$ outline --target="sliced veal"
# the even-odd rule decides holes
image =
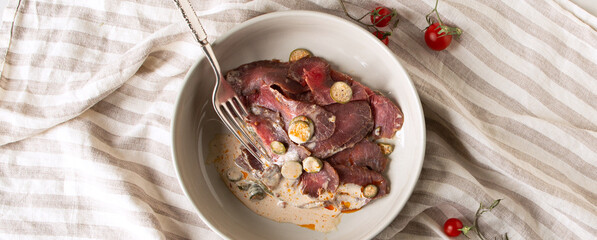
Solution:
[[[351,148],[348,148],[332,156],[327,160],[334,166],[338,165],[353,166],[366,167],[372,170],[380,173],[384,171],[386,167],[389,160],[382,152],[379,146],[374,142],[364,139],[358,143]]]
[[[389,193],[390,189],[388,182],[380,173],[370,170],[364,167],[337,165],[333,165],[334,168],[338,174],[340,179],[340,183],[353,183],[364,187],[370,184],[372,184],[378,187],[378,193],[373,199],[381,197]]]
[[[371,105],[376,129],[379,128],[380,130],[379,135],[376,135],[377,138],[392,138],[398,130],[400,130],[404,121],[403,114],[399,107],[386,97],[378,94],[376,94],[370,97]]]
[[[267,60],[263,60],[242,65],[226,73],[226,79],[237,93],[241,95],[246,96],[253,94],[259,90],[264,85],[271,86],[275,86],[280,89],[286,94],[293,95],[299,94],[309,90],[308,88],[293,80],[288,78],[287,77],[289,66],[288,62],[280,62],[276,60],[269,61]]]
[[[336,124],[334,114],[317,105],[293,100],[286,97],[275,89],[265,86],[263,86],[258,94],[251,95],[248,99],[249,104],[260,106],[280,113],[281,114],[285,124],[285,130],[288,130],[288,127],[292,119],[298,116],[307,116],[313,123],[315,128],[313,136],[306,142],[314,142],[328,139],[334,132]]]
[[[289,69],[289,77],[302,84],[306,84],[311,91],[311,96],[314,103],[323,106],[336,103],[336,102],[330,95],[330,89],[334,82],[339,81],[347,83],[352,88],[352,101],[361,100],[368,100],[368,95],[366,89],[364,86],[352,80],[349,76],[336,71],[331,70],[328,62],[322,58],[316,57],[312,57],[308,58],[304,58],[292,63]]]
[[[303,172],[300,178],[300,185],[302,193],[310,196],[314,198],[318,197],[325,192],[333,195],[335,192],[339,184],[339,176],[335,169],[328,163],[324,161],[323,167],[319,172],[315,173],[311,173]]]
[[[370,96],[374,94],[372,90],[358,82],[354,80],[348,75],[338,71],[332,70],[330,71],[330,75],[333,81],[341,81],[346,83],[351,86],[351,88],[353,92],[352,100],[354,101],[361,100],[368,100]]]
[[[295,144],[291,141],[281,125],[281,119],[277,114],[265,109],[257,109],[253,108],[252,112],[260,115],[254,115],[252,114],[248,116],[248,126],[250,126],[259,137],[270,155],[273,162],[280,165],[287,161],[298,161],[305,158],[310,155],[309,151],[303,147]],[[281,142],[287,150],[282,154],[275,153],[270,146],[273,141]]]
[[[265,169],[262,163],[260,162],[250,154],[247,150],[243,148],[240,155],[235,159],[235,164],[247,172],[251,172],[255,171],[257,172],[261,172]]]
[[[338,152],[351,147],[362,140],[373,128],[373,120],[370,106],[367,101],[355,101],[344,104],[334,104],[326,106],[324,108],[336,116],[336,129],[332,136],[323,141],[308,143],[304,145],[304,146],[311,151],[313,156],[323,159],[333,155]]]

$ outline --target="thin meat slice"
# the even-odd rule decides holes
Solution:
[[[330,87],[337,81],[341,81],[345,82],[351,87],[353,94],[351,101],[368,99],[368,95],[364,86],[354,81],[349,76],[336,71],[331,70],[328,62],[322,58],[316,57],[311,57],[307,58],[304,58],[292,63],[289,70],[289,77],[302,84],[306,84],[309,88],[311,92],[313,102],[321,106],[337,103],[330,97]]]
[[[384,171],[386,167],[389,160],[382,152],[379,146],[374,142],[364,139],[358,143],[351,148],[349,148],[337,153],[329,158],[328,160],[333,166],[340,165],[351,166],[366,167],[372,170],[380,173]]]
[[[245,171],[260,179],[260,181],[270,189],[274,189],[279,183],[281,178],[280,169],[277,165],[273,165],[265,166],[250,154],[247,149],[243,148],[240,155],[235,159],[235,164]]]
[[[368,169],[363,167],[354,166],[334,165],[334,168],[338,174],[340,179],[340,183],[351,183],[359,185],[364,187],[370,184],[376,185],[378,188],[378,193],[373,199],[379,198],[389,193],[390,187],[387,180],[379,173]]]
[[[291,62],[288,71],[288,78],[290,78],[295,81],[299,82],[302,86],[307,86],[307,84],[303,76],[305,68],[309,68],[308,63],[309,63],[308,59],[310,59],[314,57],[309,57],[307,58],[303,58],[293,62]]]
[[[248,98],[249,105],[250,104],[263,107],[280,113],[281,114],[285,124],[285,129],[286,131],[292,119],[298,116],[306,116],[312,121],[315,127],[313,136],[306,142],[315,142],[328,139],[333,134],[336,125],[335,121],[336,117],[332,113],[317,105],[293,100],[286,97],[275,89],[265,86],[263,86],[260,90],[259,94],[255,94]]]
[[[280,113],[261,107],[257,106],[253,106],[250,108],[250,114],[257,115],[266,119],[274,123],[274,124],[283,125],[284,123]]]
[[[307,173],[305,172],[300,176],[301,192],[315,198],[324,193],[325,191],[334,194],[339,184],[339,175],[331,165],[327,162],[323,162],[323,168],[319,172],[315,173]]]
[[[309,156],[310,152],[303,147],[295,144],[291,141],[283,128],[280,124],[282,123],[279,114],[274,113],[266,109],[254,109],[253,107],[252,112],[259,115],[250,114],[247,118],[248,126],[252,128],[257,135],[261,140],[266,150],[271,157],[271,160],[276,164],[280,165],[287,161],[299,161]],[[277,154],[272,151],[271,144],[274,140],[283,143],[287,150],[284,154]]]
[[[379,134],[376,134],[376,138],[392,138],[398,130],[400,130],[402,126],[404,121],[403,114],[400,108],[389,99],[382,95],[376,94],[370,97],[373,114],[376,129],[379,128],[380,130]]]
[[[343,73],[332,69],[330,73],[330,75],[333,81],[341,81],[346,83],[351,87],[353,95],[351,101],[364,100],[368,100],[371,95],[374,95],[374,92],[370,89],[357,81],[353,80],[349,75]]]
[[[262,163],[260,162],[249,153],[249,151],[244,148],[243,148],[240,155],[235,159],[235,164],[247,172],[251,172],[255,171],[257,172],[261,172],[265,169]]]
[[[293,65],[300,65],[303,71],[302,75],[302,79],[306,82],[313,95],[315,103],[322,106],[331,104],[336,102],[330,97],[330,88],[334,82],[331,78],[330,73],[330,68],[328,63],[324,60],[320,58],[314,57],[309,58],[304,58],[294,63]]]
[[[226,79],[238,95],[247,96],[255,93],[264,85],[271,86],[275,86],[280,89],[286,94],[293,95],[299,94],[309,90],[308,88],[293,80],[288,78],[287,77],[289,66],[288,62],[281,62],[277,60],[263,60],[242,65],[234,70],[227,72]]]
[[[323,141],[308,143],[303,145],[312,152],[313,155],[321,159],[327,158],[338,152],[351,147],[362,140],[373,128],[373,120],[370,106],[367,101],[355,101],[344,104],[334,104],[326,106],[324,108],[336,116],[336,128],[334,134],[329,138]]]

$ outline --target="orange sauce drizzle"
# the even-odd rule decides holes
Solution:
[[[352,213],[360,210],[360,208],[358,209],[344,210],[343,209],[342,213]]]
[[[302,224],[304,225],[299,225],[299,226],[313,230],[315,230],[315,224]]]

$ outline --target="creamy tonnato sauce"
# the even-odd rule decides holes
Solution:
[[[257,182],[256,178],[250,173],[243,170],[235,164],[235,160],[241,153],[241,144],[231,135],[224,134],[215,136],[210,143],[209,159],[213,162],[222,179],[234,195],[247,207],[259,215],[278,222],[292,223],[303,227],[322,232],[329,232],[335,230],[340,221],[342,213],[354,212],[367,203],[361,191],[362,187],[354,184],[341,184],[334,199],[329,199],[333,196],[324,194],[315,199],[301,193],[298,184],[298,180],[294,180],[282,178],[276,188],[271,189],[271,193],[259,192],[262,188],[252,188],[252,184]],[[339,209],[355,209],[342,211]]]

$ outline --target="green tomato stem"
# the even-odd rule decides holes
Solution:
[[[470,226],[465,226],[458,231],[460,231],[468,238],[470,238],[466,234],[471,230],[473,230],[481,240],[486,240],[486,238],[483,234],[479,226],[478,221],[482,214],[486,212],[490,211],[498,205],[502,199],[496,199],[489,207],[485,208],[481,202],[475,214],[475,219],[472,227]],[[509,239],[507,233],[501,238],[507,240]]]
[[[449,35],[455,35],[459,36],[462,34],[462,30],[460,28],[456,27],[450,27],[444,24],[440,17],[439,13],[437,8],[439,0],[436,0],[433,10],[426,15],[426,20],[429,26],[433,25],[433,21],[432,21],[430,16],[434,13],[435,13],[437,20],[439,24],[439,28],[441,28],[438,32],[439,37],[441,37]]]

